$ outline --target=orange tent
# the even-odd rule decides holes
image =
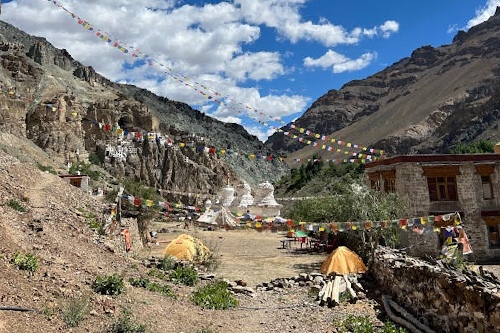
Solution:
[[[365,273],[367,270],[367,268],[360,257],[354,252],[344,246],[340,246],[329,255],[323,262],[321,266],[321,273],[327,275],[335,273],[341,275],[357,273]]]
[[[198,239],[186,234],[180,234],[177,238],[170,242],[166,248],[165,247],[164,255],[170,255],[175,257],[180,260],[185,260],[193,262],[202,262],[208,258],[211,253],[209,249]]]

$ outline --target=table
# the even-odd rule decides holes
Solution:
[[[291,243],[294,241],[291,239],[283,239],[285,240],[280,240],[281,244],[283,249],[287,248],[291,248]]]

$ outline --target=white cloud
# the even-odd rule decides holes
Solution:
[[[399,31],[399,23],[391,20],[386,22],[377,28],[382,32],[382,36],[385,38],[389,38],[392,33],[395,33]]]
[[[248,78],[258,81],[263,79],[270,80],[284,74],[284,69],[278,52],[260,52],[250,53],[246,53],[238,56],[227,62],[225,70],[227,75],[239,81],[244,81]]]
[[[488,0],[484,7],[479,8],[481,9],[476,10],[476,14],[475,17],[468,21],[466,28],[468,29],[489,19],[495,13],[496,9],[496,8],[500,6],[500,0]]]
[[[315,59],[307,56],[304,60],[304,66],[309,67],[331,68],[334,73],[348,72],[362,69],[366,67],[377,57],[377,53],[367,53],[363,54],[360,58],[356,59],[351,59],[332,50],[328,50],[324,55],[319,58]]]
[[[283,117],[302,112],[309,102],[308,97],[292,93],[281,87],[266,96],[259,91],[259,81],[271,81],[287,75],[286,79],[291,83],[296,79],[289,74],[302,71],[294,63],[287,67],[284,62],[293,57],[294,49],[275,51],[279,49],[250,51],[252,45],[260,40],[263,27],[271,28],[282,39],[295,43],[303,40],[329,47],[341,44],[356,44],[363,38],[386,36],[398,31],[398,22],[389,21],[372,28],[355,28],[350,31],[321,17],[315,22],[303,19],[300,10],[309,0],[236,0],[200,6],[186,5],[180,0],[65,0],[61,5],[92,24],[95,30],[87,31],[66,12],[49,2],[37,0],[18,0],[3,4],[2,19],[31,34],[44,37],[57,48],[65,49],[78,61],[93,68],[108,79],[136,85],[173,100],[180,100],[222,119],[242,123],[241,118],[248,110],[226,105],[222,107],[198,93],[191,87],[174,80],[169,69],[190,79],[188,83],[200,82],[211,89],[208,93],[219,92],[225,97],[242,103],[264,114],[256,113],[261,120]],[[335,73],[365,68],[374,58],[374,53],[366,53],[358,59],[352,59],[330,50],[318,59],[304,58],[304,66],[331,69]],[[122,45],[137,48],[145,55],[154,60],[154,66],[149,66],[141,60],[120,52],[94,35],[98,28]],[[251,81],[255,81],[255,87],[241,87]],[[263,128],[259,133],[263,135],[270,129]]]
[[[359,42],[360,38],[364,35],[370,37],[377,34],[377,29],[381,30],[383,36],[387,37],[393,32],[397,32],[399,26],[397,22],[393,21],[387,21],[377,28],[369,29],[356,28],[351,32],[346,31],[342,26],[332,24],[325,18],[320,18],[317,25],[310,21],[303,21],[299,11],[302,6],[309,0],[234,0],[240,6],[242,15],[246,21],[254,24],[263,25],[274,28],[285,38],[296,44],[299,40],[316,41],[327,47],[331,47],[340,44],[354,44]]]

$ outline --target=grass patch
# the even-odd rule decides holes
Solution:
[[[136,323],[133,317],[131,310],[127,308],[124,308],[117,319],[110,328],[108,332],[111,333],[142,333],[146,332],[146,325],[141,323]]]
[[[38,169],[44,172],[46,172],[56,175],[54,174],[58,174],[52,166],[45,166],[39,163],[37,163],[37,165]]]
[[[27,212],[27,209],[21,204],[16,200],[14,199],[9,199],[6,204],[11,208],[19,212]]]
[[[63,320],[68,327],[74,327],[78,326],[81,321],[88,315],[89,311],[89,300],[85,297],[80,297],[82,298],[77,298],[69,300],[61,309],[61,313]]]
[[[375,327],[368,316],[361,316],[349,315],[348,317],[342,320],[336,321],[334,324],[337,329],[338,333],[409,333],[405,328],[398,327],[391,322],[385,322],[383,327]]]
[[[18,252],[16,252],[13,257],[12,262],[17,268],[21,270],[25,270],[29,271],[33,274],[38,268],[38,259],[34,254],[30,253],[22,254]]]
[[[174,298],[178,297],[176,295],[171,288],[167,285],[163,285],[155,282],[151,282],[149,279],[145,278],[133,278],[133,277],[129,279],[129,282],[132,286],[144,288],[150,291],[159,293],[163,295],[169,297]]]
[[[118,295],[122,293],[124,289],[123,277],[117,274],[114,274],[109,276],[97,276],[92,285],[92,289],[96,292],[105,295]]]
[[[227,309],[235,307],[239,304],[237,299],[234,298],[227,288],[228,284],[222,281],[216,281],[218,282],[213,282],[205,286],[198,289],[193,293],[192,300],[195,304],[204,308],[212,309],[221,310]]]
[[[178,284],[182,284],[188,286],[193,286],[197,284],[199,279],[198,274],[198,273],[193,267],[187,266],[181,267],[183,266],[180,266],[175,269],[169,273],[169,279],[173,282]]]

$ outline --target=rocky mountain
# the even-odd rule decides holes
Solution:
[[[467,143],[483,139],[495,142],[500,140],[500,7],[488,21],[471,28],[468,32],[460,31],[454,38],[452,44],[437,47],[425,46],[417,49],[408,57],[365,79],[348,82],[339,90],[331,90],[317,100],[295,123],[296,128],[286,127],[282,129],[290,134],[275,133],[265,144],[275,149],[291,152],[290,158],[306,158],[316,153],[330,158],[331,153],[321,149],[321,145],[330,145],[337,149],[339,140],[384,150],[389,154],[447,153],[456,143]],[[316,147],[305,144],[290,136],[295,135],[320,144]],[[337,139],[335,143],[321,141],[315,137],[317,133]],[[305,133],[298,132],[301,127]]]
[[[211,118],[183,103],[170,100],[134,86],[115,83],[96,73],[94,69],[78,62],[65,50],[56,49],[43,38],[31,36],[7,23],[0,21],[0,131],[16,136],[19,145],[27,139],[51,157],[45,159],[44,163],[57,166],[99,159],[100,163],[110,174],[118,179],[128,177],[155,188],[185,193],[215,193],[228,181],[235,182],[245,180],[252,185],[265,180],[275,181],[287,170],[286,164],[270,157],[275,157],[271,149],[265,147],[256,137],[249,134],[239,125],[227,124]],[[249,158],[250,154],[265,156],[265,159]]]

